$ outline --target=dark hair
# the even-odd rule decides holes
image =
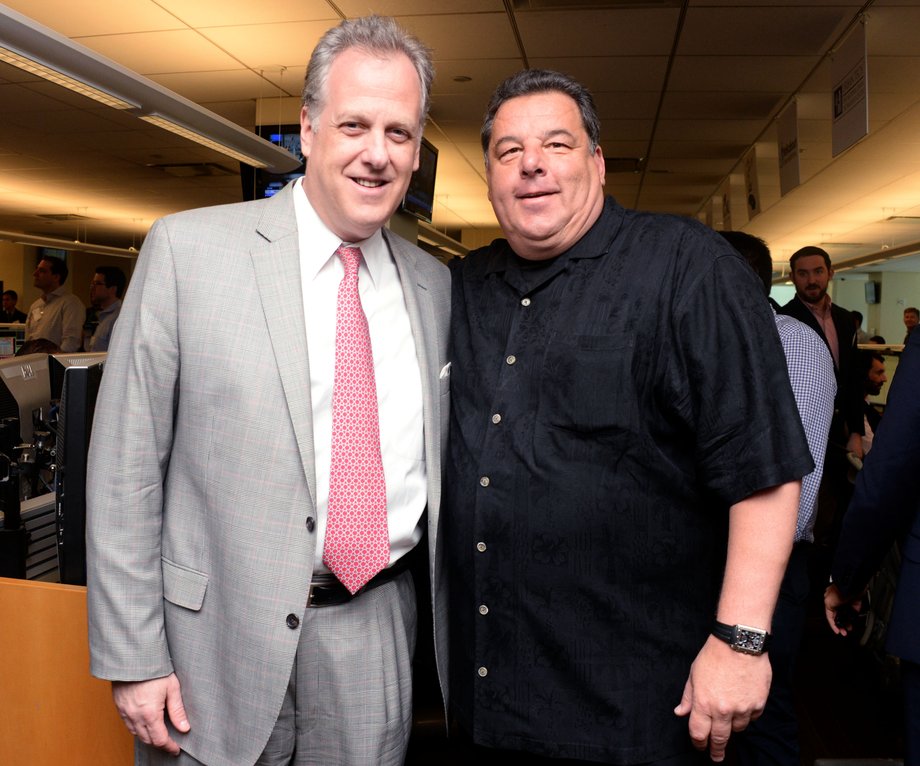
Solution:
[[[314,49],[307,67],[301,101],[307,109],[310,121],[314,123],[323,106],[326,95],[325,90],[329,71],[337,56],[349,49],[356,48],[371,53],[401,53],[407,56],[413,65],[418,75],[421,94],[421,112],[419,116],[419,127],[424,126],[430,106],[430,90],[434,75],[434,69],[429,48],[390,17],[371,15],[344,21],[324,34]]]
[[[736,231],[721,231],[719,232],[738,253],[742,255],[763,283],[766,293],[768,297],[771,289],[773,267],[770,251],[765,242],[760,238],[744,232]]]
[[[123,295],[127,282],[126,275],[120,268],[113,266],[97,266],[94,272],[104,277],[106,287],[116,287],[116,296],[120,299]]]
[[[594,100],[589,90],[573,78],[557,71],[536,69],[526,69],[505,79],[494,92],[488,105],[481,130],[481,144],[487,166],[489,161],[488,152],[495,116],[502,104],[511,99],[537,93],[558,92],[573,98],[580,112],[583,126],[589,138],[589,151],[593,153],[599,144],[600,124]]]
[[[875,335],[869,338],[870,343],[883,345],[887,343],[884,337],[879,335]]]
[[[796,251],[790,258],[790,268],[794,271],[797,261],[803,257],[817,255],[821,256],[824,260],[826,267],[829,271],[832,267],[830,256],[824,249],[816,246],[806,246]]]
[[[24,342],[20,348],[15,354],[15,356],[23,356],[35,353],[46,353],[48,354],[59,353],[61,349],[56,343],[46,338],[36,338]]]
[[[4,296],[11,296],[14,301],[18,301],[18,296],[17,292],[11,289],[7,289],[1,294]]]
[[[873,361],[880,361],[883,365],[885,361],[883,356],[875,351],[865,350],[859,350],[858,355],[857,368],[860,372],[863,378],[867,377],[872,367]]]
[[[44,261],[48,262],[51,273],[55,275],[59,276],[59,284],[63,285],[67,278],[69,271],[66,262],[60,258],[48,256],[42,256],[38,262]]]
[[[911,312],[920,317],[920,309],[919,309],[915,307],[909,307],[905,308],[903,313],[905,314],[909,312]]]

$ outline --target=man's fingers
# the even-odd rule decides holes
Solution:
[[[675,715],[682,717],[690,714],[692,707],[692,699],[693,693],[692,682],[688,679],[685,685],[681,700],[677,707],[674,710]]]
[[[721,717],[711,719],[711,730],[709,734],[709,748],[711,761],[720,762],[724,759],[726,748],[733,726],[733,717]]]
[[[190,726],[184,706],[179,686],[177,679],[174,685],[171,685],[168,691],[166,701],[166,710],[171,722],[179,731],[184,733],[190,731]]]
[[[180,751],[179,745],[170,737],[167,729],[161,718],[157,723],[146,728],[147,740],[141,737],[142,741],[173,755],[178,755]]]

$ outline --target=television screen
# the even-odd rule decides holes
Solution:
[[[60,581],[65,584],[86,585],[85,525],[86,511],[85,497],[86,487],[87,458],[96,399],[103,372],[104,354],[76,354],[51,356],[51,364],[55,369],[53,379],[62,381],[57,416],[55,487],[56,507],[55,519]]]
[[[244,200],[259,199],[272,196],[282,189],[288,182],[303,175],[305,167],[304,158],[301,152],[300,124],[285,124],[283,125],[262,125],[257,128],[258,135],[286,149],[301,161],[301,166],[294,171],[283,174],[275,174],[243,164],[241,168]]]
[[[428,223],[432,223],[438,153],[438,149],[426,139],[422,138],[419,155],[419,166],[412,176],[401,209],[406,212]]]

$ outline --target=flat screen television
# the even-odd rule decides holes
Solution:
[[[258,126],[257,131],[258,135],[286,149],[301,161],[300,167],[288,173],[276,174],[241,163],[241,176],[244,200],[259,199],[272,196],[282,189],[288,182],[303,175],[305,167],[304,158],[301,151],[300,124],[269,125]]]
[[[401,209],[405,212],[428,223],[432,222],[435,193],[435,188],[438,154],[438,149],[426,139],[422,138],[419,155],[419,167],[412,175]]]
[[[97,395],[102,377],[105,354],[63,354],[50,357],[53,382],[61,384],[57,412],[55,482],[55,523],[60,581],[65,584],[86,585],[86,553],[85,549],[87,456]]]

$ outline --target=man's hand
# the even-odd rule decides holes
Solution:
[[[736,652],[725,643],[710,636],[693,663],[680,703],[674,711],[677,716],[689,715],[688,728],[693,745],[700,750],[709,749],[711,760],[719,762],[724,759],[726,746],[732,732],[740,731],[762,714],[770,689],[772,670],[767,655],[753,656]]]
[[[852,433],[848,438],[846,447],[846,451],[853,454],[861,460],[864,458],[862,439],[862,435],[858,433]]]
[[[832,631],[837,635],[845,636],[853,629],[852,618],[859,613],[862,605],[862,598],[858,598],[847,601],[843,598],[835,584],[831,584],[826,590],[824,596],[825,616]],[[847,612],[850,616],[848,619]]]
[[[159,748],[173,755],[180,754],[180,746],[169,736],[164,717],[164,709],[175,728],[184,733],[191,730],[182,701],[179,681],[173,673],[164,677],[138,682],[112,682],[112,689],[114,702],[130,733],[137,737],[141,742]]]

